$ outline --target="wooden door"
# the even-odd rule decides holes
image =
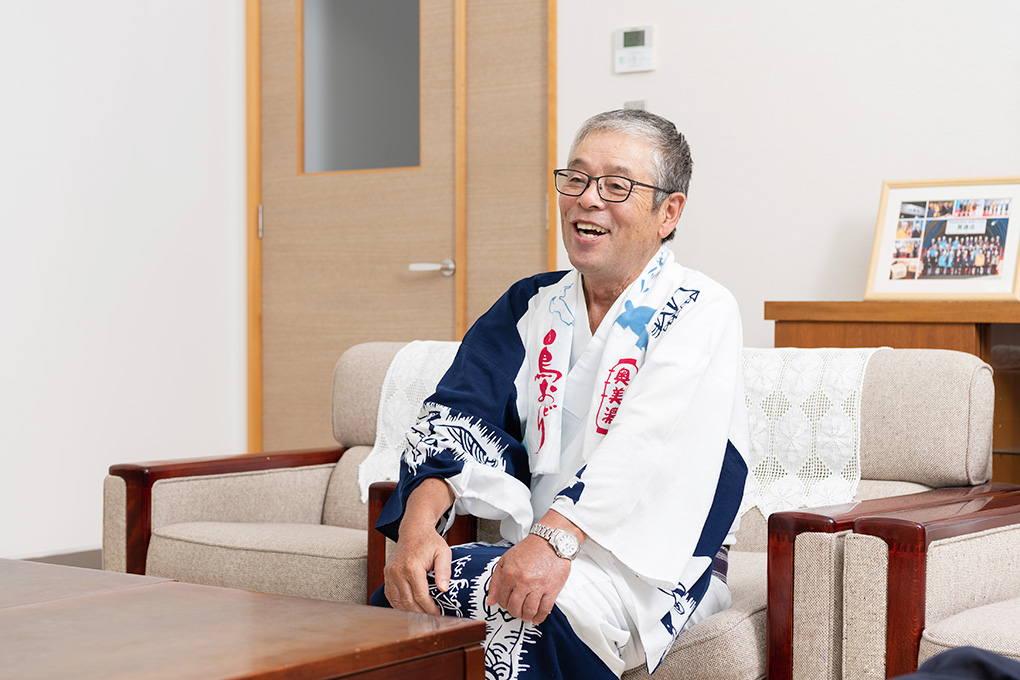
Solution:
[[[455,332],[455,278],[432,272],[409,272],[410,262],[438,262],[455,257],[454,0],[421,0],[420,37],[421,71],[421,127],[420,166],[407,168],[306,174],[301,166],[302,135],[301,30],[298,19],[303,5],[295,0],[263,0],[261,18],[262,100],[262,199],[263,445],[266,450],[321,445],[331,442],[329,399],[332,368],[341,353],[355,343],[374,340],[453,339]]]
[[[300,172],[299,0],[249,0],[249,21],[250,71],[262,77],[251,83],[249,111],[249,212],[263,204],[264,239],[249,240],[249,443],[252,451],[330,445],[330,382],[336,358],[352,344],[374,340],[455,339],[514,281],[547,268],[547,202],[555,142],[555,3],[544,0],[421,0],[421,165],[407,169],[314,174]],[[437,262],[456,259],[456,276],[408,272],[410,262]]]

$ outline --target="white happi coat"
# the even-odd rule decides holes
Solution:
[[[732,295],[716,282],[675,262],[671,250],[663,246],[612,307],[593,336],[590,332],[580,274],[576,271],[542,275],[519,283],[469,332],[454,363],[409,436],[396,505],[404,503],[416,477],[436,475],[432,465],[442,459],[442,474],[456,493],[455,511],[500,520],[503,537],[516,544],[550,507],[573,522],[588,535],[571,575],[595,565],[615,587],[631,634],[637,633],[649,671],[655,670],[705,592],[718,545],[729,544],[747,473],[740,453],[750,449],[740,368],[742,339],[738,310]],[[572,603],[569,586],[557,602],[578,635],[602,657],[607,653],[600,624]],[[622,671],[620,656],[604,659],[617,673]],[[485,405],[504,391],[512,403]],[[399,506],[379,526],[399,520]],[[500,389],[500,372],[513,384]]]

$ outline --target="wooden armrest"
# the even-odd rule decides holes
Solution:
[[[377,482],[370,485],[369,490],[367,530],[368,534],[367,547],[367,583],[366,598],[370,599],[373,594],[382,586],[384,581],[383,570],[385,565],[386,549],[386,537],[375,528],[382,510],[384,506],[396,488],[396,482]]]
[[[970,487],[955,487],[938,489],[912,494],[863,501],[841,505],[773,513],[768,519],[767,596],[767,622],[766,627],[768,675],[770,680],[791,680],[793,672],[794,541],[799,534],[808,532],[835,533],[852,530],[858,518],[910,509],[927,507],[988,496],[1018,490],[1020,485],[992,483]]]
[[[368,515],[367,568],[366,597],[370,598],[384,583],[384,571],[386,555],[386,537],[375,528],[383,508],[397,487],[396,482],[375,482],[369,486]],[[444,538],[450,546],[458,545],[475,541],[477,534],[477,519],[470,515],[458,515]]]
[[[324,448],[265,453],[259,453],[207,458],[198,458],[113,465],[109,469],[109,474],[123,478],[126,484],[126,569],[128,573],[145,574],[147,552],[151,536],[151,489],[156,481],[172,478],[223,474],[328,464],[337,462],[346,449],[340,447]]]
[[[926,592],[926,559],[929,546],[935,541],[1020,523],[1020,490],[964,500],[933,507],[926,507],[858,518],[853,523],[853,533],[872,535],[883,539],[889,545],[886,645],[886,677],[890,678],[916,671],[921,636],[925,626]]]

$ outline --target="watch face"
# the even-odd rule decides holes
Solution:
[[[564,531],[555,536],[555,547],[560,554],[567,557],[571,556],[577,551],[578,547],[577,540],[568,532]]]

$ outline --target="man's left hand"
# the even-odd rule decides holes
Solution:
[[[486,603],[489,607],[495,604],[505,609],[511,616],[538,624],[546,619],[570,573],[571,561],[557,556],[551,545],[543,538],[530,534],[502,555],[493,571]]]

